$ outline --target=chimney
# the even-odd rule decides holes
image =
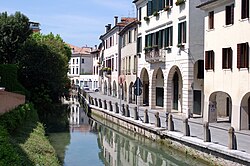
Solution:
[[[105,27],[106,31],[105,30],[106,34],[108,32],[108,28],[109,28],[107,24]]]
[[[111,28],[111,24],[108,24],[109,29],[108,30],[112,29]]]
[[[118,21],[118,16],[115,16],[114,19],[114,25],[117,25]]]
[[[95,45],[95,49],[97,49],[97,45]]]

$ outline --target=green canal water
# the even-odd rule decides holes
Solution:
[[[77,104],[75,103],[70,106],[70,111],[69,120],[70,124],[69,131],[49,134],[49,138],[57,153],[63,166],[101,166],[105,165],[116,166],[182,166],[202,166],[206,164],[182,153],[180,153],[161,144],[146,138],[102,119],[98,120],[99,122],[89,119],[82,108]]]

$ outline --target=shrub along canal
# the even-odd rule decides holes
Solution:
[[[102,119],[95,121],[88,117],[75,98],[75,101],[70,104],[70,112],[69,121],[70,123],[69,132],[51,133],[49,134],[49,138],[64,166],[81,166],[85,165],[87,166],[91,165],[96,166],[106,165],[117,166],[137,166],[146,165],[161,166],[165,165],[169,166],[176,165],[195,165],[200,166],[209,164],[177,151],[161,144],[161,143],[150,140],[145,137],[125,129],[112,123]],[[98,117],[94,118],[98,120]]]

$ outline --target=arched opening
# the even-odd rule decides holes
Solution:
[[[113,96],[116,97],[117,97],[117,86],[115,81],[113,81]]]
[[[219,91],[220,92],[215,92],[210,95],[209,100],[209,122],[231,122],[232,108],[232,102],[231,97],[227,93]]]
[[[152,100],[151,98],[152,102],[151,102],[152,107],[156,106],[163,107],[164,95],[164,76],[161,68],[157,68],[159,69],[155,69],[153,74],[152,81]]]
[[[246,94],[245,94],[241,101],[240,112],[240,129],[243,130],[250,130],[250,92]]]
[[[141,73],[140,77],[143,85],[142,95],[143,99],[143,105],[148,106],[149,104],[149,76],[147,70],[148,69],[143,68],[141,72]]]
[[[167,98],[172,100],[167,100],[167,111],[170,112],[176,111],[181,112],[182,112],[182,98],[183,94],[182,90],[183,86],[182,76],[180,71],[178,67],[177,66],[173,66],[170,70],[169,72],[167,84],[168,91],[167,92]]]
[[[107,83],[105,79],[104,84],[104,95],[107,95]]]
[[[128,99],[129,103],[132,103],[133,102],[135,97],[134,96],[133,86],[133,82],[131,82],[129,86],[129,101]]]

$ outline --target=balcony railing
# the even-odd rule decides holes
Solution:
[[[165,62],[167,60],[165,59],[166,51],[164,49],[152,48],[153,49],[149,49],[145,50],[145,60],[149,63]]]

